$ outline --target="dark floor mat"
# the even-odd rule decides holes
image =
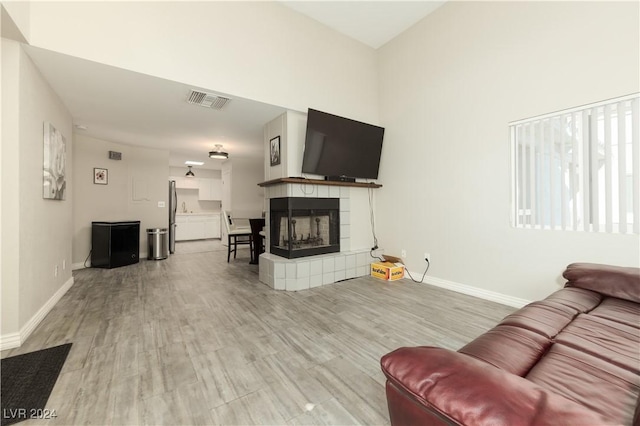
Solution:
[[[1,418],[1,426],[6,426],[32,418],[44,418],[54,413],[47,413],[44,408],[66,359],[72,344],[71,343],[3,359],[0,361],[1,391],[0,397],[2,409]]]

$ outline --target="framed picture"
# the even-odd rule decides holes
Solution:
[[[280,136],[276,136],[270,140],[270,165],[273,166],[279,165],[281,162],[280,140]]]
[[[94,168],[94,184],[108,185],[108,169],[100,168]]]
[[[66,178],[66,141],[63,135],[50,122],[44,122],[43,155],[43,199],[65,200]]]

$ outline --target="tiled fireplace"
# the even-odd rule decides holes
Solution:
[[[369,275],[370,256],[367,249],[351,250],[351,191],[366,191],[366,189],[316,184],[311,183],[278,183],[264,187],[267,200],[266,252],[260,256],[259,269],[260,281],[277,290],[297,291],[334,283],[347,279]],[[323,202],[329,200],[329,207]],[[295,220],[295,237],[293,222]],[[293,253],[289,258],[287,252]],[[331,248],[326,250],[325,245]]]

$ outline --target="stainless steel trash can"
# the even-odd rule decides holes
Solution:
[[[168,232],[167,228],[147,228],[148,244],[148,253],[147,260],[160,260],[168,258]]]

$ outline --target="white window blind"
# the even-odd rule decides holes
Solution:
[[[512,193],[513,209],[512,220],[515,227],[633,234],[640,234],[640,94],[635,94],[619,98],[510,123],[510,132],[512,151]]]

